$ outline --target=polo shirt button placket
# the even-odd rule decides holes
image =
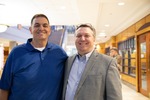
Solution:
[[[41,51],[41,59],[44,60],[43,53]]]

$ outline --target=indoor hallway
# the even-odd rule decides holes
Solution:
[[[137,92],[126,85],[124,84],[122,84],[122,90],[123,96],[123,100],[150,100],[149,98],[143,95],[138,92]]]

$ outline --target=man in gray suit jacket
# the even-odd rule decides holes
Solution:
[[[117,65],[116,60],[106,55],[100,54],[94,49],[95,47],[94,45],[96,34],[95,30],[91,25],[87,24],[82,24],[77,27],[75,36],[76,34],[75,44],[78,52],[79,53],[70,57],[69,57],[66,63],[65,74],[64,79],[64,83],[62,100],[122,100],[122,91],[121,82],[117,68]]]

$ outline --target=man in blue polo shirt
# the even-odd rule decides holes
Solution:
[[[4,67],[4,68],[0,83],[0,100],[60,100],[62,92],[62,83],[63,75],[64,63],[67,58],[66,54],[62,48],[54,44],[48,42],[48,38],[50,34],[50,30],[51,31],[48,18],[43,14],[38,14],[34,15],[31,21],[31,24],[30,31],[33,36],[33,38],[32,39],[28,39],[27,43],[18,46],[13,49],[8,57],[8,58]]]

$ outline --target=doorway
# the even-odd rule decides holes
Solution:
[[[138,37],[138,46],[137,46],[139,51],[138,52],[138,59],[139,71],[138,69],[139,75],[139,91],[144,95],[148,97],[150,93],[150,32],[148,33],[143,34],[139,36]]]

